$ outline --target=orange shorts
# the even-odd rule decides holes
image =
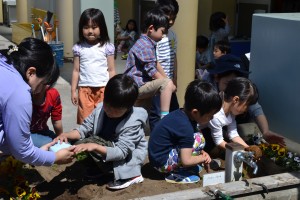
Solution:
[[[77,124],[82,124],[83,120],[90,115],[98,103],[103,102],[104,96],[105,87],[79,87],[78,90],[78,105],[77,120]]]

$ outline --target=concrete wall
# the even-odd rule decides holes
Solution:
[[[300,100],[300,81],[299,77],[300,71],[300,58],[299,54],[300,34],[300,13],[279,13],[277,14],[255,14],[252,21],[252,30],[251,53],[250,69],[252,72],[249,77],[258,85],[260,96],[260,102],[268,119],[271,129],[299,143],[300,141],[300,133],[299,129],[300,121],[299,115],[300,109],[299,98]]]

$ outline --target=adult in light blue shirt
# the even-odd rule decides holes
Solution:
[[[51,87],[59,77],[59,70],[54,62],[53,53],[50,46],[41,40],[30,38],[26,38],[17,46],[12,46],[7,50],[0,51],[0,151],[4,154],[13,156],[20,161],[34,165],[51,165],[54,163],[61,164],[71,162],[74,155],[73,151],[75,147],[61,150],[55,153],[46,150],[55,143],[54,142],[47,144],[40,148],[35,147],[32,142],[30,135],[30,127],[32,112],[32,106],[31,93],[36,93],[40,92],[42,88],[48,85]]]

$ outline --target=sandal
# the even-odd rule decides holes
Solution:
[[[121,56],[122,61],[123,60],[126,60],[128,56],[128,54],[125,54]]]

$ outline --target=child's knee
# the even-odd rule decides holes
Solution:
[[[176,90],[176,86],[174,85],[172,80],[167,78],[166,77],[165,83],[161,89],[161,91],[171,91],[172,93]]]

